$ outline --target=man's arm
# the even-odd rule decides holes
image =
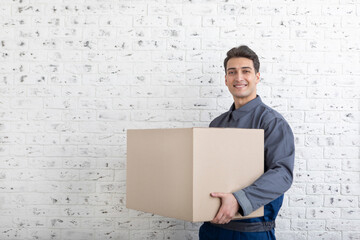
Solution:
[[[288,124],[282,119],[273,119],[265,129],[265,147],[265,173],[252,184],[245,188],[231,194],[227,193],[226,195],[215,195],[212,197],[219,197],[221,200],[221,206],[216,216],[212,221],[212,223],[223,224],[229,222],[237,211],[243,216],[246,216],[260,207],[263,206],[279,197],[289,189],[292,183],[293,175],[294,157],[295,151],[293,134]],[[234,200],[235,198],[238,204],[234,206]],[[226,196],[226,201],[222,200]]]
[[[252,184],[245,188],[233,193],[239,204],[242,211],[243,211],[242,215],[246,216],[260,207],[265,205],[274,200],[286,192],[290,187],[292,183],[295,151],[293,134],[288,124],[282,119],[276,118],[271,121],[265,129],[265,139],[264,143],[265,157],[265,173]]]

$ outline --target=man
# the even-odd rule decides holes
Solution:
[[[257,129],[264,129],[264,144],[265,170],[264,174],[251,185],[233,193],[211,193],[212,197],[220,198],[221,205],[215,218],[210,222],[205,222],[201,227],[199,231],[199,236],[201,240],[239,239],[243,240],[248,239],[254,240],[275,239],[275,219],[282,204],[284,194],[291,186],[293,177],[294,155],[294,140],[292,131],[285,119],[277,112],[264,104],[261,99],[257,94],[256,87],[260,80],[260,74],[259,69],[260,65],[258,57],[255,52],[246,46],[241,46],[227,51],[227,56],[224,61],[225,73],[225,83],[233,97],[234,102],[229,111],[224,113],[216,118],[210,123],[210,127],[250,128]],[[246,216],[261,206],[264,206],[264,217],[252,218],[240,220],[231,220],[235,213],[239,212],[242,216]]]

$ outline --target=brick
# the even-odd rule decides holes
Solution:
[[[324,207],[337,207],[335,208],[357,207],[358,203],[357,197],[353,196],[333,195],[335,196],[324,196]]]
[[[321,100],[315,101],[314,101],[311,99],[293,98],[295,99],[289,99],[289,108],[292,110],[316,110],[318,111],[323,109],[323,104]]]
[[[147,5],[143,4],[129,3],[119,4],[117,9],[116,10],[118,13],[127,15],[138,14],[145,14],[147,11]]]
[[[266,28],[259,28],[255,30],[255,38],[266,39],[282,39],[287,38],[288,34],[289,36],[289,31],[283,28],[277,27],[279,28],[270,28],[272,29]],[[251,35],[248,37],[253,38]]]
[[[41,157],[36,157],[32,158],[32,157],[28,159],[29,165],[35,168],[61,168],[62,166],[62,159],[55,158]]]
[[[60,75],[62,76],[55,74],[50,76],[49,79],[49,83],[56,85],[79,85],[80,79],[80,75],[72,74],[66,74],[64,73]]]
[[[354,229],[357,229],[357,227],[360,222],[360,220],[328,220],[326,223],[326,230],[331,231],[337,230],[344,231],[350,231]]]
[[[202,73],[201,68],[202,70],[202,64],[199,62],[188,62],[190,63],[185,62],[182,62],[178,63],[169,63],[167,64],[168,68],[168,70],[170,73],[183,74],[183,73],[190,74],[200,74]],[[182,77],[179,83],[184,83],[183,77]],[[163,76],[159,78],[164,80],[164,76]],[[166,81],[170,81],[172,80],[168,78]],[[178,83],[177,81],[174,83]]]
[[[217,6],[214,4],[201,4],[195,3],[193,4],[184,4],[183,7],[183,13],[189,14],[190,15],[194,15],[207,16],[216,15],[217,11]]]
[[[310,98],[312,98],[319,99],[317,98],[332,99],[340,96],[340,92],[338,89],[331,87],[314,87],[316,88],[307,89],[307,96]]]
[[[360,194],[360,183],[356,183],[354,184],[342,184],[341,187],[341,193],[345,195],[355,195],[355,196]]]
[[[354,219],[354,220],[358,219],[358,218],[360,211],[359,209],[341,209],[341,217],[345,219]]]
[[[75,207],[71,206],[67,206],[65,207],[61,207],[61,215],[64,216],[68,217],[79,216],[84,217],[89,216],[93,216],[93,214],[94,210],[90,207],[86,206],[77,206]]]
[[[202,224],[203,223],[198,223],[186,222],[185,220],[185,229],[189,231],[198,231]]]
[[[309,194],[328,194],[335,195],[339,193],[340,193],[340,185],[338,184],[330,184],[326,183],[326,184],[321,183],[318,183],[314,184],[307,184],[306,193]]]
[[[305,213],[306,211],[304,207],[293,207],[289,208],[282,207],[279,213],[279,218],[284,219],[301,219],[305,218]]]
[[[354,16],[350,16],[348,17],[340,19],[342,20],[341,22],[341,26],[345,28],[355,28],[360,26],[360,22],[358,18]]]
[[[360,181],[360,175],[355,172],[335,172],[337,173],[331,172],[333,173],[325,173],[325,182],[336,183],[359,183]],[[341,161],[345,161],[347,160],[343,160]]]
[[[111,170],[95,170],[97,171],[91,170],[81,170],[80,173],[80,178],[78,178],[82,181],[110,181],[114,179],[114,172]]]
[[[321,147],[328,146],[338,146],[340,143],[339,136],[329,135],[310,135],[305,137],[305,146],[323,146]]]
[[[99,71],[100,73],[111,74],[128,74],[132,72],[132,64],[128,64],[120,63],[122,64],[115,63],[107,64],[103,63],[99,63]]]
[[[27,119],[27,113],[26,111],[16,110],[14,111],[1,111],[0,114],[0,119],[3,121],[12,121],[21,120],[23,121]]]
[[[325,221],[321,220],[301,220],[296,219],[291,221],[291,230],[300,231],[312,231],[317,230],[315,231],[321,230],[325,230]]]
[[[353,159],[343,159],[342,162],[342,168],[343,170],[352,171],[359,171],[360,169],[360,163],[357,158]]]
[[[130,119],[130,113],[128,113],[124,111],[120,110],[121,111],[98,111],[97,115],[97,119],[99,120],[110,121],[125,121]]]
[[[279,231],[283,231],[290,230],[290,226],[291,224],[289,219],[276,219],[276,227]]]
[[[111,229],[114,227],[114,223],[112,219],[108,218],[83,218],[85,219],[81,219],[81,225],[88,226],[93,229]]]
[[[359,122],[360,118],[360,113],[358,112],[351,111],[347,111],[345,112],[340,112],[340,117],[341,121],[350,123],[354,123]],[[345,141],[340,141],[342,142],[342,144],[346,145],[346,143],[344,144],[343,142],[351,142],[351,140],[355,137],[351,136],[346,136],[349,137],[350,137],[350,141],[346,141],[347,140],[343,139]],[[354,143],[353,145],[355,145]]]
[[[325,171],[332,171],[337,170],[341,168],[341,160],[337,159],[317,159],[316,161],[312,160],[308,160],[307,162],[307,166],[308,170]]]
[[[186,59],[187,61],[196,62],[210,62],[214,60],[215,59],[219,59],[219,53],[217,52],[211,52],[195,51],[190,52],[192,53],[187,53],[186,55]]]
[[[179,62],[184,61],[185,57],[183,53],[179,52],[172,51],[171,53],[153,53],[152,56],[153,61],[157,61],[166,62],[170,61]]]
[[[22,51],[17,51],[15,55],[14,53],[14,59],[16,59],[22,61],[46,61],[47,59],[47,55],[48,55],[46,51],[36,51],[24,50]]]
[[[355,6],[349,5],[328,5],[330,6],[323,7],[322,11],[323,15],[328,16],[353,16],[357,13],[356,12]]]
[[[19,227],[14,227],[8,228],[6,227],[2,228],[4,227],[0,228],[0,238],[5,240],[8,239],[25,239],[27,236],[27,229]]]
[[[297,182],[293,183],[291,187],[287,192],[287,194],[293,195],[292,194],[296,195],[305,194],[306,194],[306,185],[302,183],[295,183]]]
[[[154,15],[153,16],[143,15],[135,15],[133,22],[133,26],[138,27],[150,27],[148,26],[157,27],[164,27],[167,25],[168,17],[159,15],[158,16]]]
[[[216,78],[216,74],[215,76],[212,74],[204,74],[200,75],[194,74],[187,74],[186,76],[185,83],[191,86],[193,85],[196,86],[207,86],[212,85],[214,86],[219,85],[219,78]]]
[[[303,231],[284,231],[280,232],[277,232],[276,237],[280,240],[306,240],[307,238],[307,232]]]
[[[181,16],[171,16],[173,15],[168,16],[168,25],[171,27],[200,27],[202,26],[202,22],[204,22],[207,20],[202,20],[202,18],[207,19],[211,17],[203,16],[199,16],[193,15],[183,11],[183,15]],[[206,28],[205,24],[204,25]]]
[[[167,39],[167,47],[165,47],[169,50],[198,50],[201,48],[201,44],[200,39],[190,39],[185,42],[181,40],[173,38],[174,39],[169,38],[171,39]]]
[[[314,112],[310,112],[310,111],[305,113],[305,122],[313,122],[317,123],[321,122],[326,123],[333,122],[337,122],[339,118],[339,117],[338,113],[334,112],[318,112],[320,111]]]
[[[97,189],[99,189],[99,192],[104,193],[125,193],[126,191],[125,187],[126,189],[125,183],[97,183]]]
[[[305,195],[297,196],[293,195],[295,196],[290,196],[289,201],[289,206],[292,207],[305,207],[307,206],[318,207],[322,206],[323,202],[323,198],[321,195],[317,196],[314,196],[310,195],[309,196]]]
[[[310,239],[319,240],[323,239],[332,240],[336,240],[341,239],[341,232],[337,232],[321,231],[312,231],[308,233],[309,240]]]
[[[197,38],[201,39],[205,38],[210,39],[215,39],[219,38],[219,29],[216,27],[188,27],[186,30],[185,37],[188,38]]]
[[[341,48],[341,44],[340,40],[336,39],[329,39],[325,40],[317,39],[312,39],[314,40],[309,40],[306,42],[306,46],[308,50],[315,51],[339,51]]]
[[[103,240],[120,239],[129,240],[129,230],[115,230],[117,231],[111,230],[106,230],[96,229],[95,232],[95,239],[98,240]]]
[[[343,135],[341,134],[348,135],[353,135],[358,133],[359,127],[357,124],[352,124],[338,123],[340,124],[329,123],[329,124],[325,126],[325,132],[326,134]]]
[[[170,230],[172,231],[168,231],[164,232],[164,238],[167,239],[172,240],[181,239],[185,239],[194,240],[199,238],[198,231],[193,231],[175,230]]]
[[[63,192],[72,193],[83,193],[85,192],[90,193],[95,191],[95,187],[94,183],[90,182],[64,182],[66,183],[62,184],[61,189]]]
[[[301,51],[305,51],[306,47],[306,41],[304,40],[294,39],[290,41],[291,40],[285,39],[279,39],[275,41],[273,41],[271,49],[278,50],[288,51],[293,52]]]
[[[342,91],[342,97],[345,99],[358,99],[360,98],[359,89],[357,88],[344,88]]]
[[[115,227],[116,229],[133,230],[149,230],[150,228],[150,224],[149,219],[130,219],[124,218],[126,219],[117,219],[115,223]]]
[[[14,77],[10,74],[0,74],[0,86],[1,86],[5,86],[11,84],[13,84],[14,80]],[[0,91],[3,89],[0,87]]]
[[[350,232],[344,232],[343,234],[343,238],[347,240],[355,240],[360,238],[360,232],[352,231],[348,231]]]
[[[190,99],[184,99],[182,102],[183,109],[193,109],[191,110],[200,109],[216,109],[216,99],[194,99],[188,98]]]
[[[13,98],[10,103],[12,108],[25,109],[39,109],[43,104],[43,103],[42,99],[33,97],[31,98]]]
[[[61,235],[65,237],[65,239],[77,239],[81,240],[86,239],[92,239],[94,235],[93,232],[85,231],[87,230],[75,229],[62,229],[61,234]]]
[[[324,157],[327,158],[337,158],[346,159],[351,158],[349,159],[355,158],[357,157],[359,153],[359,149],[354,147],[325,147],[324,150]]]
[[[207,50],[220,50],[228,48],[228,46],[231,46],[236,44],[232,41],[234,40],[226,40],[224,39],[220,40],[216,40],[210,39],[208,40],[203,40],[202,43],[202,49]]]
[[[162,229],[176,230],[177,229],[184,229],[184,221],[179,220],[169,219],[163,218],[165,219],[155,220],[157,219],[151,220],[150,221],[150,228],[155,230]]]
[[[306,183],[311,182],[309,183],[316,182],[323,182],[325,174],[323,172],[319,171],[308,171],[306,172],[299,172],[295,173],[294,181],[297,182]]]
[[[28,231],[28,236],[32,237],[32,238],[41,240],[52,239],[60,239],[61,233],[60,234],[61,230],[59,229],[48,229],[34,228],[30,228]]]
[[[324,54],[320,52],[298,52],[290,55],[290,62],[312,63],[324,62]],[[312,80],[314,84],[320,81],[320,79],[314,79],[313,77],[309,79],[306,79],[307,81]],[[296,80],[296,77],[300,77],[299,76],[295,76],[295,78]],[[282,62],[284,62],[283,60]],[[293,80],[294,82],[294,79]]]
[[[221,27],[236,26],[237,20],[238,19],[234,16],[204,16],[202,20],[202,25],[205,27],[209,27],[214,26]]]
[[[173,4],[169,3],[167,4],[149,4],[148,7],[148,14],[151,15],[163,15],[180,16],[182,13],[182,5],[178,4]]]
[[[316,161],[313,159],[322,159],[323,157],[323,148],[317,147],[307,147],[305,148],[298,148],[297,151],[297,157],[300,158],[310,159],[314,161]]]
[[[160,240],[164,239],[164,235],[163,231],[147,230],[140,230],[142,231],[137,230],[134,230],[130,231],[130,239],[139,240]]]

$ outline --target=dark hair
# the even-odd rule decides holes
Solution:
[[[227,63],[231,58],[233,58],[242,57],[250,59],[254,62],[253,63],[255,69],[255,73],[259,72],[260,64],[259,59],[256,53],[247,46],[245,45],[240,45],[242,46],[232,48],[227,52],[227,56],[224,60],[224,65],[225,71],[226,73]]]

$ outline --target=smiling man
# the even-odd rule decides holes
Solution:
[[[211,193],[211,197],[220,198],[221,205],[215,218],[210,222],[204,222],[199,231],[200,240],[230,240],[242,240],[247,239],[256,240],[275,239],[275,220],[282,204],[284,193],[290,188],[293,178],[294,155],[295,151],[293,134],[288,124],[280,114],[263,103],[261,99],[257,94],[257,85],[260,80],[260,63],[257,54],[245,45],[229,50],[224,61],[225,73],[225,83],[233,97],[234,102],[229,111],[217,117],[210,123],[211,127],[264,129],[264,165],[265,169],[264,174],[251,185],[232,193]],[[241,220],[231,220],[238,211],[242,216],[246,216],[263,205],[264,207],[264,217],[252,218]]]

